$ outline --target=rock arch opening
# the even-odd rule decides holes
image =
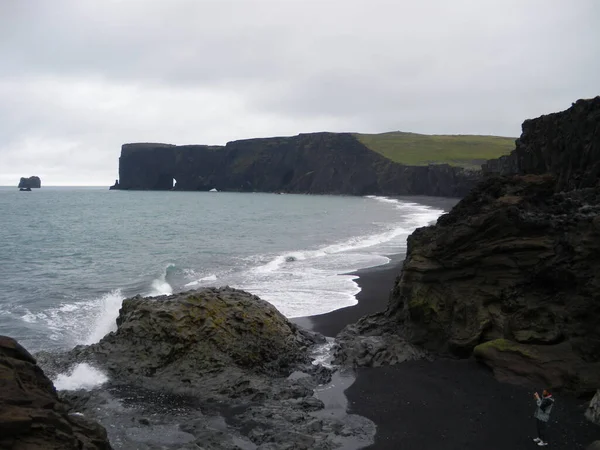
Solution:
[[[165,174],[163,173],[158,176],[156,183],[153,189],[156,190],[171,190],[176,189],[177,182],[175,177],[171,174]]]

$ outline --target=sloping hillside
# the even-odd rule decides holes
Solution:
[[[515,138],[509,137],[474,135],[428,135],[398,131],[378,134],[355,134],[359,141],[372,150],[396,162],[409,165],[447,164],[472,169],[478,169],[487,160],[509,154],[515,147]]]

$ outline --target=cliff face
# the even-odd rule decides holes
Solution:
[[[517,141],[516,149],[509,155],[488,162],[482,166],[484,173],[501,175],[522,174],[551,174],[556,177],[555,191],[558,191],[589,187],[597,187],[600,176],[600,146],[598,141],[600,121],[600,96],[590,100],[579,100],[567,111],[545,115],[533,120],[526,120],[522,126],[522,135]]]
[[[370,194],[393,195],[427,195],[457,197],[465,195],[480,178],[480,173],[444,165],[420,166],[407,166],[395,163],[370,150],[350,134],[338,133],[315,133],[289,137],[243,140],[231,142],[224,147],[216,147],[195,145],[183,146],[174,146],[166,144],[125,144],[122,148],[119,167],[120,181],[112,188],[129,189],[168,190],[173,188],[173,179],[177,180],[174,189],[206,191],[215,188],[220,191],[261,192],[276,192],[363,195]]]
[[[39,177],[35,176],[32,176],[28,178],[23,177],[21,178],[19,183],[18,188],[41,188],[41,181]]]
[[[475,355],[494,369],[499,378],[513,381],[526,380],[554,387],[589,393],[600,386],[600,229],[600,97],[591,100],[579,101],[566,111],[526,121],[515,151],[500,161],[488,163],[485,169],[496,168],[500,173],[517,172],[503,177],[492,176],[483,181],[433,226],[418,229],[409,237],[407,255],[402,272],[392,292],[387,311],[378,317],[364,320],[358,324],[359,332],[374,328],[400,334],[410,342],[430,350],[462,356]]]

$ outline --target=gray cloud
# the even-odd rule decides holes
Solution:
[[[116,177],[120,146],[123,142],[144,141],[221,144],[233,139],[325,130],[375,132],[398,130],[432,133],[478,133],[518,136],[523,119],[569,107],[576,98],[597,96],[600,67],[600,4],[594,0],[421,1],[291,0],[199,1],[193,0],[147,1],[38,0],[26,2],[0,1],[0,184],[14,184],[20,175],[39,174],[48,184],[108,184]]]

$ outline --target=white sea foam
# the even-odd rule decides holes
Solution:
[[[317,345],[311,350],[312,365],[321,365],[328,368],[333,368],[333,355],[336,342],[334,338],[328,337],[325,343]]]
[[[151,290],[147,295],[152,296],[171,295],[174,292],[170,284],[166,280],[162,279],[154,279],[151,285]]]
[[[82,389],[89,390],[100,385],[108,381],[108,377],[102,372],[86,363],[77,364],[68,374],[59,374],[53,382],[57,390],[73,390]]]
[[[414,203],[391,198],[371,196],[370,199],[393,205],[401,211],[401,221],[395,224],[387,225],[387,229],[378,233],[354,237],[312,250],[291,251],[272,256],[268,261],[249,269],[241,281],[236,286],[254,293],[273,304],[287,317],[294,317],[326,313],[341,308],[356,304],[356,294],[361,290],[355,282],[356,276],[342,275],[361,269],[386,264],[390,259],[382,255],[400,253],[406,250],[406,239],[415,228],[427,225],[438,218],[442,210]]]
[[[43,311],[35,312],[25,309],[20,318],[25,322],[32,324],[44,324],[49,331],[48,338],[55,341],[63,341],[69,345],[88,344],[98,342],[103,336],[112,331],[116,330],[116,319],[124,297],[120,290],[113,290],[94,299],[62,303],[55,307],[48,308]]]
[[[153,280],[151,284],[151,290],[146,294],[149,296],[153,296],[170,295],[173,293],[173,289],[169,282],[167,281],[167,277],[170,271],[175,269],[175,266],[173,264],[169,264],[165,269],[163,273],[160,277]]]
[[[84,343],[89,344],[96,343],[107,334],[116,330],[116,319],[117,317],[124,298],[120,290],[115,290],[102,296],[95,306],[93,321],[90,334],[86,338]]]
[[[184,285],[184,287],[192,287],[204,284],[207,282],[210,282],[215,281],[219,278],[214,274],[209,275],[190,282]]]
[[[30,310],[26,309],[24,314],[21,317],[22,320],[28,323],[36,323],[43,320],[47,319],[47,315],[43,313],[32,313]]]

